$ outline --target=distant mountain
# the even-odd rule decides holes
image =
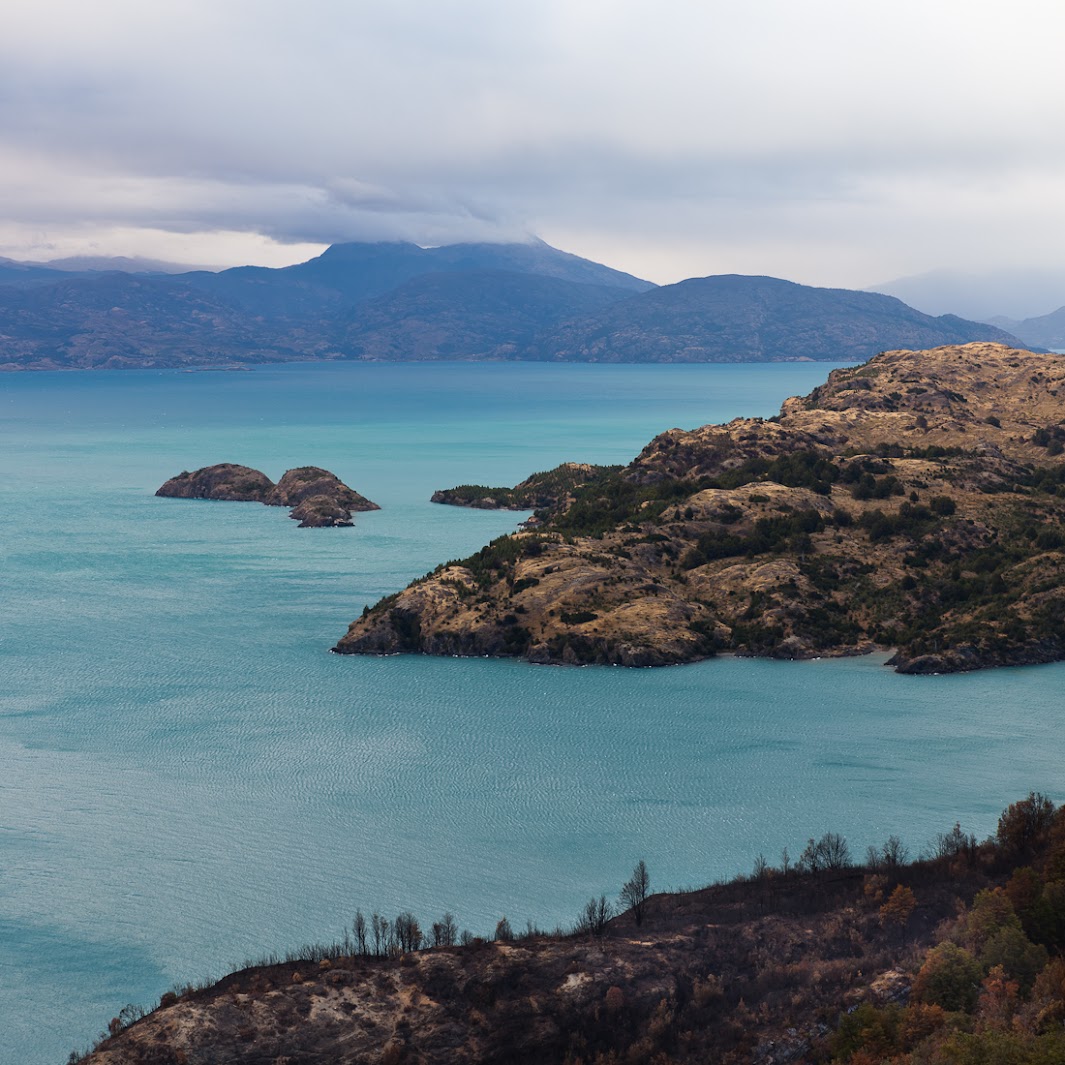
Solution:
[[[86,273],[109,272],[120,272],[140,274],[174,274],[185,273],[197,268],[190,265],[140,257],[109,256],[73,256],[48,261],[39,265],[67,272]]]
[[[974,320],[996,322],[999,317],[1017,320],[1043,314],[1065,303],[1065,269],[1026,269],[1016,268],[966,272],[949,270],[941,270],[900,278],[870,287],[870,291],[892,295],[929,314],[955,313]]]
[[[991,323],[1009,331],[1029,345],[1036,345],[1054,350],[1065,350],[1065,305],[1048,314],[1020,320],[1005,318],[996,319]]]
[[[78,256],[40,262],[22,261],[0,257],[0,284],[35,284],[44,281],[68,280],[73,277],[95,277],[103,273],[117,272],[140,275],[164,275],[186,273],[195,268],[185,264],[176,264],[154,259],[121,257]]]
[[[57,283],[30,285],[0,284],[0,369],[33,368],[127,368],[231,365],[238,362],[277,362],[300,356],[299,348],[280,343],[255,321],[212,298],[183,284],[109,272],[96,278],[69,276]]]
[[[40,264],[19,262],[8,258],[0,257],[0,284],[35,283],[61,280],[68,275],[61,270]]]
[[[536,242],[527,244],[463,244],[427,249],[408,243],[341,244],[304,263],[280,269],[252,267],[168,275],[105,271],[73,273],[0,261],[0,368],[197,367],[315,359],[521,359],[629,362],[756,361],[790,359],[862,359],[887,348],[920,348],[978,340],[1018,341],[999,329],[949,316],[931,318],[886,295],[811,288],[776,279],[732,275],[692,280],[659,289],[650,283]]]
[[[517,355],[522,358],[563,361],[636,362],[739,362],[793,360],[865,359],[885,349],[920,349],[979,340],[992,340],[1017,346],[1016,338],[995,327],[949,315],[933,318],[885,295],[848,290],[814,288],[770,277],[723,275],[685,281],[630,297],[588,317],[547,333]]]
[[[218,272],[196,271],[168,276],[114,272],[71,273],[0,262],[0,367],[20,368],[229,365],[314,358],[410,359],[508,357],[538,333],[655,286],[632,276],[539,243],[524,244],[465,244],[426,249],[410,243],[352,243],[336,245],[310,261],[281,269],[245,267]]]
[[[339,312],[389,292],[408,281],[431,274],[497,271],[552,278],[573,284],[605,286],[617,290],[617,297],[655,287],[633,276],[559,250],[539,241],[528,244],[462,244],[425,249],[411,243],[397,242],[336,244],[307,262],[280,269],[242,267],[215,273],[200,272],[183,275],[182,280],[248,311],[271,317],[309,317]]]

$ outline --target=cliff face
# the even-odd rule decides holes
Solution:
[[[783,657],[856,653],[895,646],[895,668],[916,674],[1065,658],[1065,581],[1061,571],[1065,510],[1065,360],[988,343],[927,350],[887,352],[854,369],[838,370],[809,396],[787,400],[777,420],[748,419],[659,435],[626,469],[590,480],[555,508],[540,512],[536,530],[501,538],[464,562],[443,567],[366,611],[334,649],[342,653],[416,653],[519,656],[535,662],[659,665],[691,661],[722,651]]]

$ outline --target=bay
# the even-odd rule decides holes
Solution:
[[[0,568],[4,608],[0,623],[0,1022],[12,1063],[46,1065],[87,1044],[127,1002],[152,1003],[173,984],[219,974],[248,957],[342,934],[356,911],[411,909],[426,923],[451,910],[461,926],[483,935],[505,914],[514,926],[569,924],[590,895],[613,894],[642,857],[658,890],[749,871],[760,852],[773,863],[828,829],[844,833],[857,854],[897,832],[915,852],[957,820],[980,836],[993,831],[1000,808],[1034,788],[1061,797],[1060,665],[935,678],[895,677],[878,658],[790,663],[726,658],[669,670],[567,669],[488,660],[335,657],[326,652],[363,607],[438,564],[513,528],[521,516],[432,506],[431,491],[458,483],[510,484],[566,459],[626,463],[659,430],[775,412],[784,396],[807,392],[827,376],[826,364],[731,366],[370,365],[311,364],[235,373],[124,372],[10,375],[0,378]],[[221,461],[245,462],[276,478],[290,465],[321,464],[383,506],[346,530],[299,530],[280,508],[154,499],[154,489],[175,472]]]

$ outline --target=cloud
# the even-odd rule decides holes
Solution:
[[[585,255],[609,251],[611,263],[660,280],[733,269],[853,286],[966,261],[977,251],[1013,262],[1057,262],[1065,147],[1056,135],[1065,79],[1055,51],[1063,17],[1039,0],[1020,0],[1008,10],[985,0],[934,3],[755,0],[743,6],[664,0],[654,8],[634,0],[550,0],[505,6],[488,0],[326,0],[207,3],[203,0],[35,4],[8,0],[0,49],[0,245],[11,255],[28,235],[65,243],[122,232],[133,244],[113,251],[157,255],[159,234],[227,236],[234,253],[289,243],[302,249],[343,239],[513,239],[534,231]]]

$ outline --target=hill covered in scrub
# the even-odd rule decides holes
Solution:
[[[632,895],[642,864],[622,892],[624,912],[614,918],[607,899],[591,900],[570,934],[515,933],[502,920],[493,939],[456,944],[449,914],[426,935],[409,912],[368,934],[364,923],[339,945],[307,949],[288,960],[243,969],[214,984],[167,993],[152,1014],[131,1008],[111,1022],[111,1036],[83,1059],[89,1065],[255,1065],[283,1062],[305,1065],[696,1065],[783,1065],[791,1063],[928,1065],[1049,1065],[1065,1058],[1065,814],[1035,792],[1002,813],[995,836],[982,844],[956,826],[932,842],[930,856],[913,863],[894,836],[853,865],[845,839],[831,833],[811,841],[795,865],[757,862],[752,875],[683,894]]]
[[[334,649],[342,653],[413,653],[515,656],[536,662],[662,665],[698,660],[723,651],[790,658],[896,648],[892,664],[904,673],[942,672],[1065,659],[1065,360],[990,343],[882,353],[861,366],[838,370],[808,396],[788,399],[779,416],[662,433],[622,470],[594,471],[557,504],[536,512],[536,528],[497,539],[467,559],[452,561],[365,611]]]

